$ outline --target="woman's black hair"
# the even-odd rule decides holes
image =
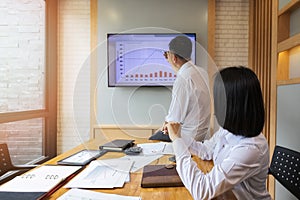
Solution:
[[[214,102],[215,114],[219,125],[236,135],[241,135],[247,137],[253,137],[260,134],[264,125],[265,115],[263,99],[259,80],[254,72],[248,68],[241,66],[237,67],[230,67],[222,69],[215,77],[214,86]]]

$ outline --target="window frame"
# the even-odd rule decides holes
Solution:
[[[56,156],[57,154],[57,14],[58,0],[45,0],[45,70],[46,74],[45,81],[45,109],[12,112],[0,113],[0,123],[5,123],[38,118],[44,118],[44,133],[42,155],[40,158],[36,159],[36,163],[41,163],[46,161]]]

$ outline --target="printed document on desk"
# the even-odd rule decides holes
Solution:
[[[134,162],[130,160],[110,159],[100,160],[92,161],[89,166],[85,169],[68,183],[63,187],[68,188],[109,188],[122,187],[128,178],[130,170]]]
[[[128,196],[114,194],[110,194],[92,191],[81,189],[73,189],[69,190],[56,200],[81,200],[85,199],[102,200],[141,200],[141,198],[140,197]]]
[[[136,146],[142,147],[143,151],[143,155],[147,156],[148,155],[157,155],[161,154],[163,155],[170,154],[174,155],[174,153],[172,143],[163,142],[159,142],[157,143],[145,143],[139,144]]]
[[[11,192],[47,192],[54,188],[57,185],[62,181],[83,167],[79,166],[49,166],[45,165],[28,172],[20,176],[18,176],[11,180],[0,186],[0,191]]]
[[[164,155],[161,154],[157,155],[151,155],[147,156],[141,155],[127,155],[123,157],[117,159],[120,160],[129,160],[133,162],[134,163],[130,171],[131,172],[135,172],[147,165],[163,156]]]

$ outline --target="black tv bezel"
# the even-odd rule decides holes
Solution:
[[[109,37],[116,35],[156,35],[154,34],[163,35],[174,35],[174,37],[178,35],[193,35],[193,36],[195,39],[195,47],[194,51],[195,57],[194,62],[196,63],[197,56],[196,55],[196,49],[197,35],[198,34],[189,32],[190,33],[108,33],[106,34],[107,48],[107,58],[106,56],[107,64],[107,85],[109,88],[122,87],[162,87],[171,87],[174,85],[164,85],[154,84],[136,85],[133,84],[129,85],[119,85],[115,83],[114,85],[110,85],[110,78],[109,80],[110,75],[110,71],[109,54],[108,55],[109,49]]]

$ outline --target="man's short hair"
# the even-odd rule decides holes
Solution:
[[[175,54],[181,58],[181,59],[190,60],[192,51],[192,43],[190,39],[186,36],[182,35],[180,35],[171,40],[169,44],[169,48],[170,52]]]

